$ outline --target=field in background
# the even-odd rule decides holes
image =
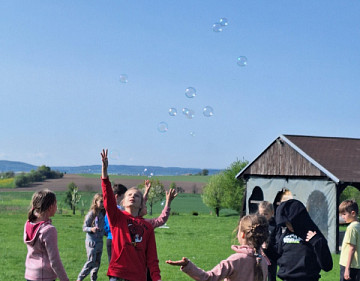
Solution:
[[[168,228],[159,228],[155,230],[162,280],[166,281],[191,280],[177,268],[164,264],[167,259],[177,260],[185,256],[189,258],[204,270],[210,270],[222,259],[226,258],[233,253],[230,248],[231,244],[236,243],[234,230],[238,222],[238,215],[230,210],[222,210],[218,218],[210,214],[210,210],[203,204],[199,194],[181,194],[172,202],[172,212],[176,213],[171,216],[167,224]],[[28,208],[33,192],[0,192],[0,226],[0,243],[2,247],[0,258],[2,265],[0,280],[23,280],[24,272],[24,263],[26,255],[26,247],[23,241],[23,226],[26,220]],[[83,217],[78,209],[75,216],[62,202],[65,192],[56,192],[59,208],[62,208],[62,214],[56,214],[53,219],[53,223],[58,231],[59,248],[61,257],[70,279],[74,281],[86,260],[86,255],[84,243],[85,235],[82,230]],[[328,273],[322,273],[322,280],[331,281],[339,279],[339,268],[338,263],[339,255],[333,255],[334,269]],[[106,247],[104,247],[102,262],[99,273],[98,281],[107,281],[106,272],[108,265]],[[95,192],[80,192],[87,211],[92,197]],[[162,208],[160,202],[154,206],[154,214],[159,215]],[[196,211],[198,216],[191,215]],[[85,280],[90,280],[88,276]]]

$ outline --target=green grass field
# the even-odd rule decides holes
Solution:
[[[234,231],[238,222],[238,216],[230,210],[222,210],[218,218],[210,214],[210,210],[203,204],[199,194],[181,194],[172,202],[172,211],[179,215],[172,215],[167,224],[169,228],[159,228],[155,230],[162,280],[174,281],[179,280],[192,280],[180,271],[178,267],[173,267],[165,264],[165,260],[170,259],[177,260],[185,256],[189,258],[204,270],[209,270],[221,260],[226,258],[233,253],[229,246],[236,242]],[[0,244],[2,248],[0,252],[1,267],[0,280],[24,280],[24,263],[26,255],[26,247],[23,241],[23,226],[27,217],[27,210],[33,192],[0,192]],[[58,231],[58,240],[61,257],[70,279],[74,281],[86,260],[86,255],[84,243],[85,234],[82,230],[83,217],[79,211],[73,216],[69,209],[62,204],[63,214],[56,214],[53,218],[53,223]],[[338,263],[339,255],[333,255],[334,268],[331,272],[323,273],[321,280],[333,281],[339,279],[339,268]],[[108,264],[105,246],[98,281],[107,280],[106,273]],[[81,192],[82,198],[87,211],[92,197],[94,193]],[[159,202],[154,208],[155,217],[160,213],[162,207]],[[65,192],[57,192],[59,207],[64,197]],[[193,216],[191,212],[198,212],[199,216]],[[88,276],[85,280],[90,280]]]

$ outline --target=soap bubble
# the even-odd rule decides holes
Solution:
[[[192,87],[188,87],[185,91],[185,93],[186,97],[190,98],[194,98],[196,95],[196,89]]]
[[[160,122],[158,125],[158,131],[162,133],[164,133],[168,131],[168,124],[165,122]]]
[[[151,174],[147,177],[149,178],[152,178],[154,174],[153,173],[149,173]]]
[[[162,201],[161,204],[161,206],[164,206],[165,205],[165,201]]]
[[[177,111],[176,108],[170,108],[169,111],[169,115],[172,116],[176,116],[177,115]]]
[[[221,18],[219,22],[221,26],[228,26],[228,22],[227,18]]]
[[[247,57],[243,56],[239,56],[237,59],[237,65],[243,67],[247,65]]]
[[[147,168],[145,168],[144,171],[144,173],[147,172]]]
[[[189,109],[187,108],[183,108],[182,111],[183,114],[186,115],[189,113]]]
[[[203,109],[203,114],[205,117],[209,117],[213,116],[213,108],[210,106],[205,106]]]
[[[193,138],[195,136],[195,132],[191,131],[190,134]]]
[[[116,150],[113,150],[109,151],[109,158],[113,160],[119,160],[120,158],[120,152]]]
[[[188,119],[193,119],[195,116],[195,111],[191,109],[188,109],[187,113],[185,114]]]
[[[128,81],[128,75],[126,74],[121,74],[119,80],[121,83],[127,83]]]
[[[222,30],[223,27],[220,23],[216,22],[218,23],[214,23],[212,27],[213,31],[219,33],[217,32],[222,32],[223,28]]]

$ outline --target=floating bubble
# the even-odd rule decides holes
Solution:
[[[160,122],[158,125],[158,131],[162,133],[164,133],[168,131],[168,124],[165,122]]]
[[[209,117],[213,116],[213,108],[210,106],[205,106],[203,109],[203,114],[205,117]]]
[[[151,174],[147,177],[149,178],[153,177],[154,174],[153,173],[149,173]]]
[[[191,109],[188,109],[187,113],[185,114],[188,119],[193,119],[195,116],[195,111]]]
[[[190,134],[193,138],[195,136],[195,132],[191,131]]]
[[[165,205],[165,201],[162,201],[161,204],[161,206],[164,206]]]
[[[227,18],[221,18],[219,22],[221,26],[228,26],[228,22]]]
[[[119,80],[121,83],[127,83],[128,81],[128,75],[126,74],[121,74]]]
[[[176,116],[177,115],[177,111],[176,108],[170,108],[169,111],[169,115],[172,116]]]
[[[182,111],[183,114],[186,115],[189,113],[189,109],[187,108],[183,108]]]
[[[196,95],[196,89],[192,87],[188,87],[185,91],[185,94],[187,98],[194,98]]]
[[[214,23],[212,27],[213,31],[219,33],[217,32],[222,32],[223,28],[223,27],[220,23],[216,22],[217,23]]]
[[[239,56],[237,59],[237,65],[243,67],[247,65],[247,57],[243,56]]]
[[[119,160],[120,158],[120,152],[116,150],[111,150],[109,153],[109,158],[113,160]]]

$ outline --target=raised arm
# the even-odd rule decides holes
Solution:
[[[146,203],[148,199],[148,195],[150,191],[151,187],[151,183],[150,180],[145,180],[144,185],[145,187],[145,191],[143,197],[144,202]]]

